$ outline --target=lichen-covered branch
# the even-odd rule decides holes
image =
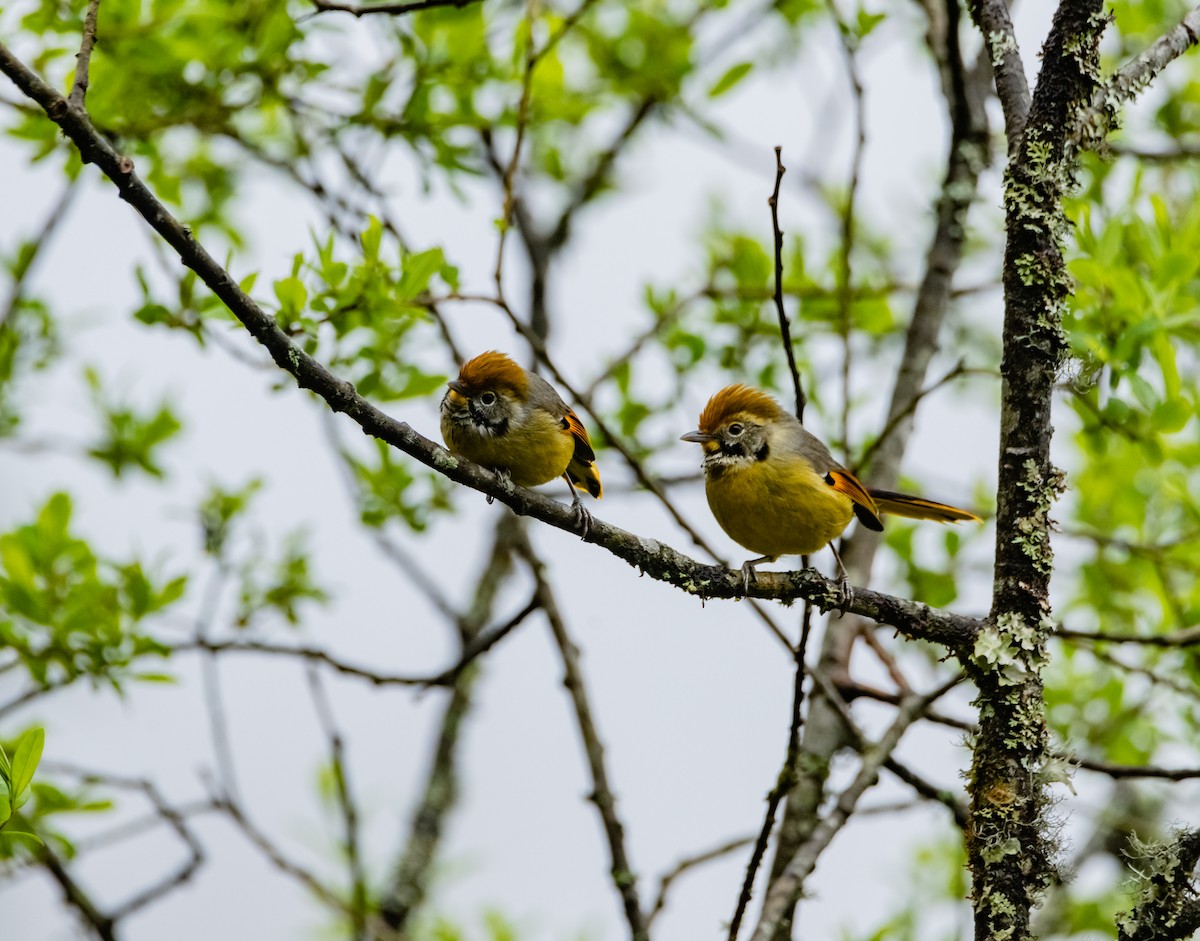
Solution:
[[[1013,156],[1024,131],[1026,119],[1030,108],[1030,93],[1016,36],[1006,0],[968,0],[968,9],[986,44],[994,75],[997,92],[1004,113],[1009,156]]]
[[[1140,890],[1133,909],[1118,916],[1118,937],[1123,941],[1172,941],[1189,938],[1200,929],[1200,897],[1195,880],[1197,864],[1200,860],[1200,829],[1181,832],[1170,844],[1137,846],[1140,852],[1134,863],[1140,873]]]
[[[1003,337],[1001,428],[993,605],[988,625],[978,637],[968,667],[977,686],[980,726],[973,748],[969,784],[972,824],[967,836],[977,941],[1029,939],[1031,914],[1054,875],[1054,847],[1046,790],[1047,735],[1041,674],[1048,634],[1053,630],[1048,598],[1052,561],[1049,511],[1064,482],[1050,460],[1052,393],[1065,348],[1060,316],[1071,287],[1061,249],[1067,225],[1061,202],[1072,181],[1075,156],[1069,133],[1078,110],[1089,102],[1097,84],[1099,38],[1106,21],[1101,0],[1063,0],[1055,14],[1028,117],[1007,173],[1005,196],[1007,239],[1003,274],[1005,306]]]

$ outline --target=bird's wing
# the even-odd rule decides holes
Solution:
[[[864,526],[875,531],[882,531],[883,527],[875,501],[867,490],[851,472],[835,461],[824,444],[801,426],[797,425],[790,437],[796,452],[810,463],[830,487],[846,495],[852,502],[855,515]]]

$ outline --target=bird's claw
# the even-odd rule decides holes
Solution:
[[[751,581],[756,581],[756,571],[754,566],[749,560],[741,566],[743,589],[744,594],[748,595],[750,588]]]
[[[838,589],[838,601],[833,610],[838,612],[839,617],[844,616],[848,611],[854,600],[854,592],[847,576],[843,574],[837,579]]]
[[[511,475],[509,471],[499,468],[494,468],[493,471],[500,480],[506,490],[511,488]],[[490,494],[486,496],[486,501],[489,505],[494,503],[495,497]]]
[[[572,507],[572,512],[576,521],[577,528],[580,532],[581,539],[586,540],[591,533],[593,526],[593,517],[589,510],[583,506],[582,502],[575,502]]]

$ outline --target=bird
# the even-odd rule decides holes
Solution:
[[[444,442],[451,453],[491,469],[501,477],[523,487],[533,487],[562,476],[571,488],[572,508],[585,539],[591,529],[593,519],[578,495],[582,489],[598,500],[603,491],[593,446],[580,419],[546,380],[516,363],[506,354],[492,350],[464,362],[456,379],[449,381],[440,406],[440,426]]]
[[[810,555],[829,545],[837,563],[843,612],[852,600],[847,574],[833,541],[843,533],[854,517],[871,531],[883,531],[882,514],[944,522],[981,521],[974,512],[915,496],[864,487],[850,471],[834,460],[826,446],[769,394],[741,383],[723,388],[711,397],[699,418],[698,429],[682,435],[681,440],[700,444],[704,451],[703,464],[707,501],[719,525],[734,542],[760,555],[742,565],[743,587],[748,591],[758,563],[775,561],[780,555]]]

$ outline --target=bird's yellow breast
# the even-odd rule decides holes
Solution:
[[[546,483],[564,474],[574,452],[573,439],[563,425],[546,411],[536,410],[522,420],[511,423],[502,435],[483,434],[472,425],[459,425],[442,418],[443,437],[450,451],[480,465],[508,473],[515,484],[530,487]]]
[[[798,456],[773,457],[763,461],[727,466],[722,473],[709,473],[706,482],[706,495],[713,514],[724,531],[736,542],[753,552],[770,557],[794,554],[801,555],[815,553],[839,536],[848,526],[853,514],[853,503],[848,497],[829,486],[807,461]]]

